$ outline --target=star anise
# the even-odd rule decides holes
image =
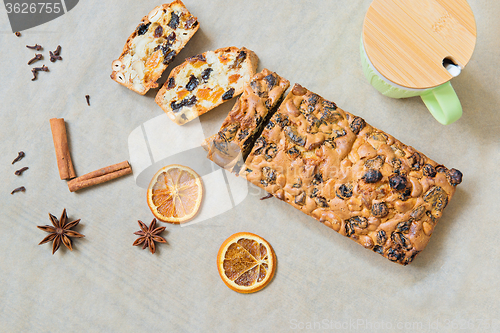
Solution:
[[[138,223],[141,229],[133,234],[140,236],[135,242],[134,240],[133,246],[137,246],[143,244],[142,250],[148,247],[153,255],[156,250],[155,242],[163,243],[167,243],[166,239],[158,235],[166,229],[165,227],[160,227],[156,228],[156,219],[155,217],[148,228],[142,221],[138,220]]]
[[[53,254],[58,250],[62,242],[68,249],[72,251],[72,243],[70,237],[80,238],[86,236],[70,229],[76,226],[80,221],[80,219],[67,223],[67,218],[66,209],[64,209],[61,216],[59,220],[53,215],[49,213],[49,216],[53,226],[46,225],[44,226],[36,226],[40,229],[49,233],[51,233],[41,241],[39,245],[46,243],[53,240]]]

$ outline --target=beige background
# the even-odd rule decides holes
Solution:
[[[359,54],[359,37],[369,0],[321,1],[184,1],[187,7],[199,20],[202,26],[168,71],[188,56],[226,46],[246,46],[259,54],[261,69],[265,67],[321,95],[445,165],[462,170],[464,177],[426,249],[407,267],[399,266],[365,249],[276,199],[258,200],[264,193],[253,187],[243,203],[214,219],[186,227],[166,225],[168,245],[161,245],[156,255],[132,246],[138,218],[148,223],[153,219],[145,200],[145,190],[137,186],[132,175],[79,193],[70,193],[64,181],[59,180],[48,118],[63,117],[67,122],[75,171],[80,175],[128,159],[127,137],[134,128],[163,112],[154,102],[155,91],[142,97],[110,80],[111,62],[118,57],[129,34],[148,11],[160,3],[155,1],[108,1],[86,0],[60,18],[22,33],[21,39],[12,34],[4,8],[0,10],[0,142],[0,208],[0,332],[92,331],[99,332],[163,331],[176,332],[289,332],[315,324],[326,331],[387,332],[496,332],[500,331],[498,219],[499,147],[500,5],[497,1],[469,0],[477,21],[477,46],[470,63],[453,83],[465,113],[457,123],[444,127],[432,118],[419,98],[395,100],[382,96],[364,79]],[[227,288],[218,277],[215,261],[219,246],[229,235],[246,230],[263,236],[274,246],[280,264],[271,285],[254,295],[241,295]],[[59,216],[65,207],[71,219],[81,218],[80,232],[87,236],[74,242],[75,251],[60,250],[52,257],[50,245],[36,246],[47,235],[35,226],[49,224],[48,212]],[[34,54],[24,45],[43,44],[45,61],[51,70],[34,82],[27,62]],[[200,117],[207,136],[217,129],[234,101]],[[47,53],[61,44],[63,61],[50,64]],[[19,150],[27,152],[22,162],[10,165]],[[11,190],[23,184],[28,191],[10,196]],[[31,168],[19,177],[12,173],[23,165]],[[91,95],[91,107],[85,105],[85,94]]]

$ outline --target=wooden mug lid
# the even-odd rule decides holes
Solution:
[[[443,65],[443,60],[447,58],[463,69],[470,59],[474,50],[476,39],[476,26],[472,11],[466,0],[374,0],[370,6],[364,20],[363,29],[363,40],[366,53],[370,61],[379,73],[392,82],[407,88],[422,89],[435,87],[448,81],[453,77]]]

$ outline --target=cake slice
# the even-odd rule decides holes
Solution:
[[[262,72],[256,74],[249,83],[245,85],[242,94],[235,104],[223,123],[218,133],[206,139],[203,146],[208,152],[208,158],[220,166],[234,172],[238,173],[243,161],[245,160],[251,149],[255,140],[260,134],[263,128],[263,125],[267,123],[279,104],[283,99],[285,91],[289,86],[289,81],[272,72],[265,68]]]
[[[197,18],[192,15],[180,0],[155,7],[148,15],[144,17],[134,32],[128,38],[122,53],[118,59],[113,61],[111,78],[117,82],[138,93],[144,95],[149,89],[158,87],[157,81],[174,58],[199,28]]]
[[[342,110],[332,103],[296,84],[268,123],[252,149],[241,172],[249,181],[347,237],[395,262],[405,265],[410,264],[417,254],[425,248],[442,213],[455,192],[455,188],[463,179],[460,171],[444,167],[413,148],[405,145],[390,135],[367,124],[363,119]]]
[[[255,73],[258,62],[258,58],[255,53],[245,48],[228,47],[206,52],[187,59],[184,63],[173,69],[164,85],[156,95],[156,102],[176,124],[181,125],[196,118],[235,96],[242,94],[244,85],[249,82]]]

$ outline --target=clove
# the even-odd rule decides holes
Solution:
[[[23,151],[19,151],[21,152],[18,152],[18,156],[13,160],[12,164],[13,164],[17,162],[23,158],[24,156],[25,158],[25,153]]]
[[[15,189],[10,193],[13,194],[17,192],[25,192],[26,190],[27,189],[23,186],[19,187]]]
[[[50,60],[51,62],[55,62],[57,60],[62,60],[62,57],[60,56],[55,55],[52,51],[49,51],[50,56]]]
[[[28,61],[28,65],[30,65],[35,62],[43,58],[42,54],[35,54],[35,57]]]
[[[35,67],[34,69],[38,71],[43,71],[48,72],[49,70],[47,66],[43,65],[41,66],[43,67]]]
[[[85,95],[85,96],[88,106],[90,106],[90,100],[89,102],[90,96],[89,95]]]
[[[36,44],[34,46],[30,46],[26,45],[27,48],[32,49],[36,49],[34,50],[39,51],[43,49],[44,48],[40,45]]]
[[[60,55],[61,47],[59,44],[54,52],[50,51],[49,50],[50,60],[51,62],[55,62],[57,60],[62,60],[62,57]]]
[[[268,199],[274,196],[270,193],[265,196],[260,198],[260,200],[263,200]]]
[[[37,78],[37,72],[39,71],[43,71],[48,72],[49,70],[47,66],[43,65],[41,66],[43,67],[36,67],[32,69],[32,72],[34,76],[32,79],[32,81],[36,80]]]
[[[23,172],[29,169],[28,167],[24,167],[20,169],[16,171],[15,170],[15,175],[19,176],[22,175]]]
[[[18,31],[16,31],[15,34],[17,37],[20,37],[21,35],[22,34]]]

